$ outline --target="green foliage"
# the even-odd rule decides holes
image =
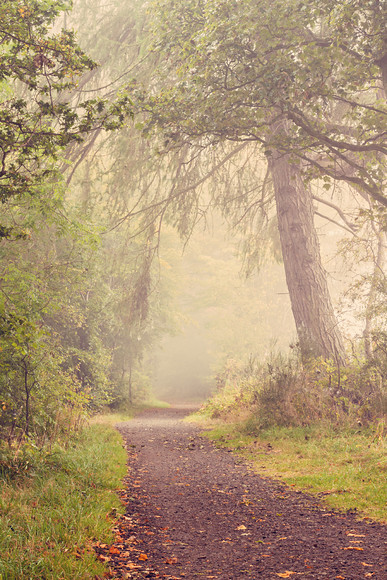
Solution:
[[[101,127],[111,130],[121,126],[125,117],[130,111],[130,101],[124,93],[111,104],[100,98],[82,100],[76,104],[71,101],[71,91],[79,81],[80,75],[94,69],[96,65],[77,45],[74,33],[68,30],[62,30],[58,33],[53,32],[54,23],[60,14],[71,7],[71,3],[61,0],[42,2],[28,0],[24,2],[4,0],[0,8],[0,80],[3,86],[12,88],[2,91],[0,118],[1,165],[0,180],[0,199],[4,201],[10,197],[33,191],[35,186],[43,183],[50,176],[55,176],[56,171],[51,162],[57,159],[59,151],[72,142],[80,142],[84,135]]]
[[[147,380],[141,368],[141,359],[156,337],[166,326],[158,309],[163,298],[162,293],[150,302],[145,316],[137,293],[138,281],[148,275],[150,281],[158,272],[144,270],[142,259],[143,246],[141,242],[132,242],[129,252],[126,232],[116,231],[108,236],[101,236],[101,220],[97,209],[87,215],[83,207],[79,208],[61,194],[60,190],[47,188],[32,198],[25,197],[18,203],[8,200],[6,219],[29,232],[28,238],[6,243],[0,249],[0,401],[2,405],[0,416],[0,438],[20,441],[24,434],[31,435],[39,446],[56,438],[65,427],[68,414],[75,418],[67,424],[69,429],[85,416],[110,403],[114,405],[132,400],[138,401],[148,396]],[[129,375],[132,379],[130,392],[127,384]]]
[[[24,446],[14,458],[13,464],[15,481],[9,478],[9,474],[0,473],[1,483],[0,501],[1,513],[0,550],[0,575],[4,580],[37,579],[90,579],[104,574],[105,567],[96,560],[92,545],[96,537],[101,542],[110,542],[114,518],[111,514],[121,510],[118,498],[114,493],[119,487],[126,470],[126,455],[120,436],[113,428],[102,425],[94,425],[84,429],[64,447],[59,445],[39,450],[30,444]],[[0,447],[0,453],[10,453]]]
[[[153,26],[155,49],[162,55],[156,75],[161,87],[158,93],[139,96],[140,107],[150,113],[144,130],[152,135],[155,127],[161,129],[167,150],[194,143],[204,147],[216,145],[226,140],[261,143],[268,158],[276,150],[292,153],[293,162],[302,166],[307,179],[325,176],[327,188],[332,180],[344,181],[366,192],[383,205],[387,205],[384,193],[386,105],[385,98],[375,86],[375,81],[382,87],[387,59],[385,35],[387,16],[385,8],[374,2],[359,3],[292,0],[241,2],[234,0],[176,2],[172,0],[158,0],[153,3]],[[277,130],[279,124],[287,130]]]
[[[316,359],[304,366],[298,354],[293,354],[286,359],[281,355],[272,356],[265,364],[252,360],[246,365],[231,363],[218,377],[219,391],[202,408],[202,412],[210,417],[226,420],[240,416],[248,416],[247,429],[252,433],[274,426],[303,426],[324,423],[341,428],[345,426],[350,428],[363,427],[385,416],[387,409],[387,389],[384,376],[378,367],[374,365],[353,363],[344,368],[339,367],[331,361]]]

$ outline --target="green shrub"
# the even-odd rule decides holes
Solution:
[[[368,361],[361,363],[354,360],[344,368],[337,366],[334,362],[316,358],[304,365],[298,352],[293,350],[288,357],[279,354],[271,355],[268,361],[263,363],[251,358],[245,366],[232,360],[218,377],[218,390],[212,398],[203,405],[201,412],[212,418],[231,420],[239,415],[244,418],[249,414],[247,429],[259,431],[274,426],[288,427],[293,426],[306,426],[321,422],[326,422],[333,426],[351,428],[363,427],[385,416],[386,410],[386,376],[379,366]]]

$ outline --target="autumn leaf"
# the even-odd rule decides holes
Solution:
[[[372,564],[369,564],[365,562],[361,562],[362,565],[366,567],[372,567]]]
[[[149,558],[148,557],[146,554],[142,553],[141,553],[138,558],[139,561],[145,561]]]
[[[119,554],[120,552],[120,551],[117,547],[113,546],[111,546],[110,550],[109,548],[109,553],[112,554]]]
[[[365,548],[354,546],[349,546],[342,549],[345,550],[354,550],[363,551],[364,549]]]
[[[245,530],[247,529],[245,525],[241,525],[237,527],[236,530]]]
[[[296,573],[292,571],[287,571],[283,573],[276,573],[276,575],[282,578],[288,578],[292,575]]]
[[[175,557],[171,557],[173,558],[167,558],[165,561],[166,564],[176,564],[177,562],[177,558]]]

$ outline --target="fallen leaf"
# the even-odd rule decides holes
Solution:
[[[352,537],[366,537],[365,535],[361,534],[348,533],[345,535]]]
[[[366,572],[365,577],[370,577],[374,576],[374,573],[367,573]]]
[[[362,565],[366,567],[372,567],[372,565],[364,562],[361,562]]]
[[[166,564],[176,564],[177,562],[177,558],[173,557],[171,558],[167,558],[165,561]]]
[[[131,569],[138,569],[141,567],[131,562],[127,564],[126,563],[125,567]]]
[[[141,553],[138,558],[139,561],[145,561],[149,558],[148,557],[146,554],[142,553]]]
[[[337,580],[345,580],[345,577],[344,577],[340,575],[335,577]]]
[[[363,551],[364,549],[365,548],[354,546],[351,546],[343,548],[343,550],[354,550]]]
[[[236,530],[245,530],[247,529],[245,525],[241,525],[237,527]]]
[[[109,553],[112,554],[119,554],[120,552],[120,551],[117,547],[113,546],[109,549]]]
[[[276,575],[282,578],[288,578],[292,575],[296,573],[292,571],[287,571],[283,573],[276,573]]]

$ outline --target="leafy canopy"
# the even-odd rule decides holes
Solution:
[[[164,88],[143,98],[142,106],[150,115],[146,131],[152,131],[155,126],[162,128],[169,147],[195,143],[216,144],[225,140],[260,142],[268,156],[274,149],[290,153],[302,167],[307,177],[343,180],[387,207],[385,184],[385,166],[387,119],[387,106],[383,89],[384,71],[383,64],[387,57],[386,31],[387,17],[385,5],[378,2],[320,2],[316,0],[262,0],[242,2],[235,0],[190,0],[182,2],[159,0],[153,3],[155,48],[162,56],[158,71],[158,78]],[[276,131],[279,122],[287,124],[286,131]]]
[[[53,172],[51,163],[56,159],[60,150],[72,142],[81,140],[84,135],[100,127],[110,130],[121,126],[130,109],[130,102],[127,94],[121,94],[112,104],[100,98],[76,101],[71,101],[71,89],[75,88],[81,75],[93,70],[97,65],[78,46],[73,32],[68,30],[52,31],[59,15],[71,7],[71,3],[64,0],[3,0],[0,9],[0,199],[4,200],[10,197],[30,192]]]

